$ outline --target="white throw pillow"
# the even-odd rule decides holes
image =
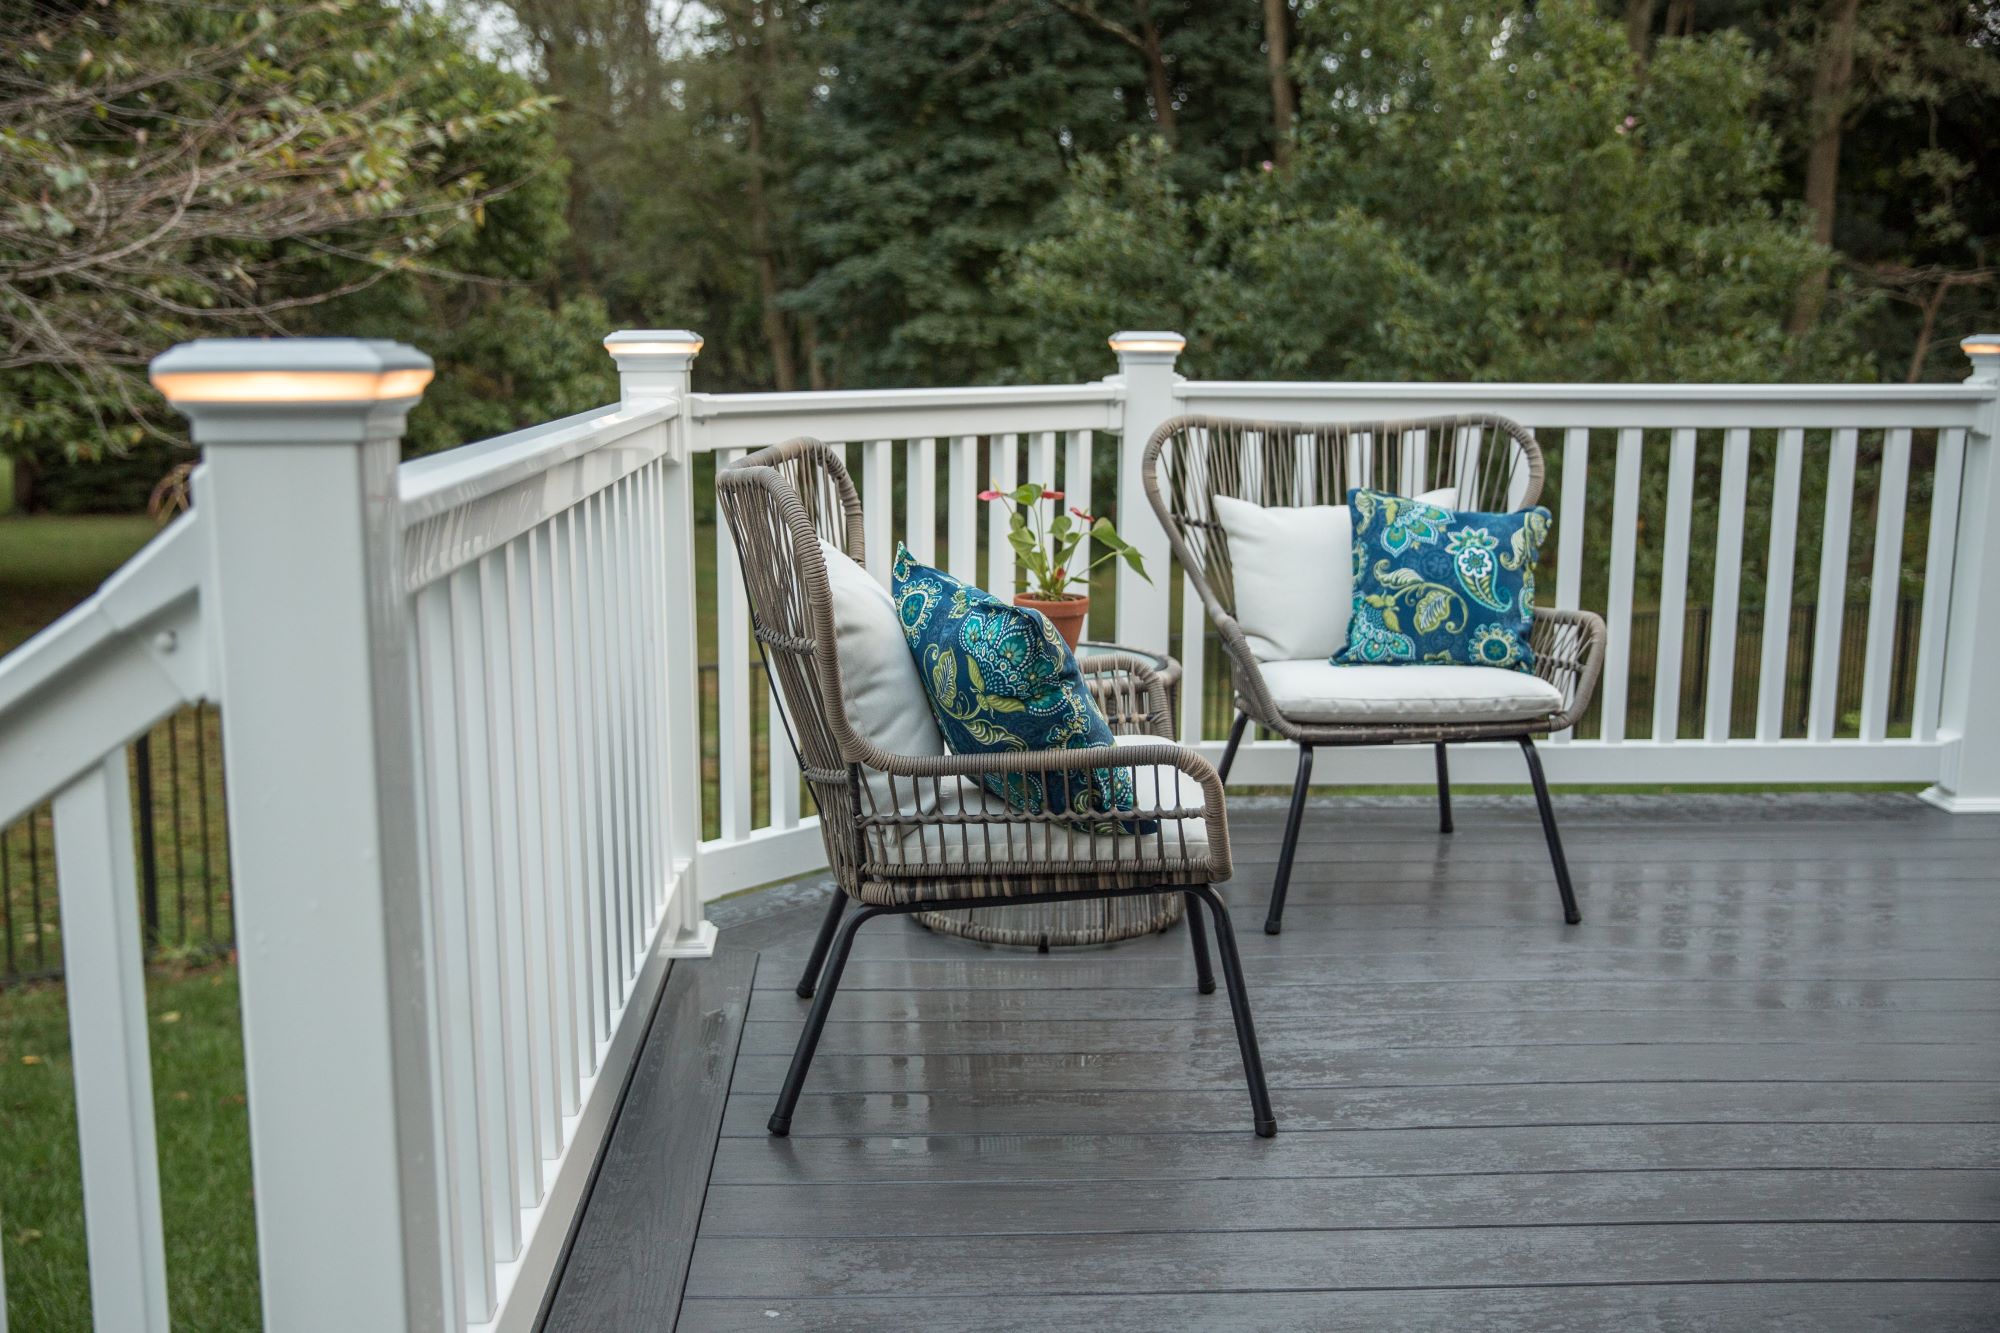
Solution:
[[[1254,656],[1262,662],[1331,657],[1346,645],[1352,609],[1352,533],[1350,509],[1346,506],[1266,507],[1220,494],[1215,497],[1216,516],[1227,536],[1235,589],[1236,615]],[[1423,502],[1451,507],[1457,495],[1454,488],[1442,488],[1416,497]]]
[[[878,747],[896,755],[941,756],[947,752],[889,592],[852,559],[822,539],[821,546],[828,577],[845,707],[851,727]],[[892,801],[889,776],[875,772],[868,778],[878,809],[887,809]],[[896,795],[907,801],[912,784],[905,778],[896,783]]]

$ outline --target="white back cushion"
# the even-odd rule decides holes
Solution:
[[[1219,494],[1214,499],[1216,515],[1227,536],[1234,579],[1237,618],[1254,656],[1262,662],[1330,657],[1346,645],[1352,609],[1352,516],[1348,506],[1267,507]],[[1416,497],[1427,503],[1453,507],[1456,489],[1443,488]]]
[[[889,592],[852,559],[822,539],[822,552],[828,575],[844,701],[850,725],[879,748],[895,754],[939,757],[947,752]],[[883,806],[889,805],[887,775],[873,774],[869,780]]]

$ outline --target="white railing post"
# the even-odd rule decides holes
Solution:
[[[667,840],[671,873],[669,917],[660,949],[670,957],[705,957],[712,953],[717,931],[704,917],[695,864],[701,835],[701,740],[699,698],[699,645],[695,583],[696,554],[693,502],[691,369],[704,339],[687,330],[626,330],[611,334],[604,343],[617,364],[623,403],[672,398],[679,402],[678,416],[668,427],[673,441],[662,474],[664,532],[659,534],[666,555],[663,571],[665,636],[663,670],[666,699],[665,753],[661,777],[669,794]]]
[[[444,1210],[432,1061],[435,1010],[428,966],[397,469],[402,425],[432,375],[429,358],[399,343],[345,339],[242,339],[184,343],[152,362],[153,383],[188,418],[204,456],[197,506],[210,537],[211,643],[221,680],[250,1125],[265,1327],[290,1330],[434,1330],[461,1324],[443,1240]]]
[[[1992,690],[1992,664],[2000,658],[2000,460],[1994,456],[2000,445],[2000,334],[1981,334],[1965,339],[1961,344],[1973,364],[1967,382],[1985,387],[1989,396],[1979,408],[1976,424],[1967,435],[1956,547],[1949,575],[1951,584],[1938,734],[1947,743],[1938,783],[1923,793],[1925,799],[1947,810],[1962,813],[2000,813],[2000,699]]]
[[[1122,644],[1164,653],[1169,645],[1169,591],[1173,577],[1166,535],[1145,496],[1140,463],[1149,438],[1162,423],[1177,414],[1175,361],[1185,346],[1184,336],[1170,331],[1125,331],[1114,334],[1108,341],[1120,364],[1116,379],[1124,386],[1116,519],[1119,532],[1139,550],[1152,581],[1141,580],[1122,561],[1117,564],[1116,640]],[[1197,645],[1183,648],[1186,653],[1199,650]]]

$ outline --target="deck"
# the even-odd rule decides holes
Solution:
[[[1953,818],[1900,795],[1557,797],[1586,921],[1564,928],[1529,798],[1460,798],[1455,835],[1439,836],[1428,800],[1321,800],[1306,825],[1283,936],[1258,931],[1283,813],[1271,799],[1231,802],[1238,875],[1229,888],[1280,1127],[1275,1140],[1254,1139],[1224,994],[1197,995],[1185,927],[1117,947],[1040,956],[935,937],[903,918],[864,928],[788,1141],[763,1130],[806,1005],[790,991],[821,911],[823,888],[794,886],[715,905],[724,943],[714,960],[675,966],[548,1311],[547,1330],[1008,1330],[1624,1328],[1993,1329],[2000,1311],[2000,819]]]

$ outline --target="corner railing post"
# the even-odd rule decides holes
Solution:
[[[717,931],[704,915],[696,863],[701,831],[702,754],[699,703],[699,641],[695,584],[696,556],[694,518],[692,365],[704,342],[698,334],[684,330],[626,330],[611,334],[604,343],[618,366],[622,403],[673,398],[680,406],[671,424],[668,464],[662,471],[665,532],[661,534],[666,557],[663,575],[667,653],[658,668],[664,672],[667,699],[665,777],[669,797],[669,843],[675,890],[662,952],[675,957],[703,957],[712,953]]]
[[[1122,644],[1164,653],[1169,647],[1169,592],[1173,577],[1167,538],[1145,496],[1140,465],[1144,450],[1155,429],[1177,413],[1175,361],[1186,344],[1182,335],[1168,331],[1122,331],[1108,339],[1120,365],[1117,380],[1123,384],[1123,415],[1115,521],[1121,534],[1138,549],[1152,582],[1139,578],[1122,561],[1117,564],[1116,640]]]
[[[1994,456],[2000,445],[2000,334],[1980,334],[1961,342],[1973,365],[1967,382],[1985,387],[1988,394],[1967,437],[1946,636],[1938,734],[1947,745],[1938,783],[1923,793],[1925,800],[1956,813],[2000,813],[2000,696],[1993,690],[1993,663],[2000,660],[2000,460]]]
[[[461,1324],[447,1279],[432,1061],[435,1008],[428,970],[397,472],[401,429],[431,376],[430,359],[403,344],[348,339],[205,340],[176,347],[152,362],[153,383],[189,419],[204,456],[197,513],[212,542],[204,610],[219,665],[251,1140],[265,1326],[276,1330],[426,1332]]]

